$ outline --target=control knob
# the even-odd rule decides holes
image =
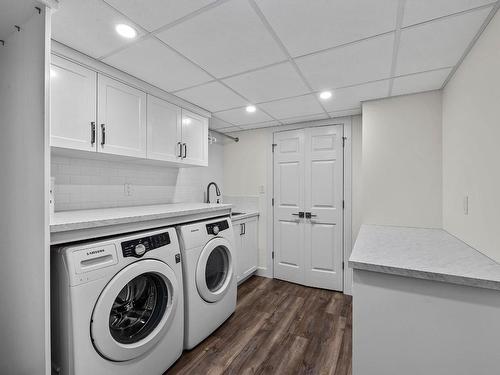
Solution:
[[[212,229],[213,234],[216,235],[218,234],[220,230],[218,225],[214,225]]]
[[[146,252],[146,248],[143,244],[139,244],[135,246],[134,251],[136,255],[141,256]]]

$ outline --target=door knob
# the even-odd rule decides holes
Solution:
[[[304,218],[304,212],[299,212],[297,213],[292,213],[292,215],[297,216],[300,218]]]
[[[305,212],[305,215],[306,219],[312,219],[310,218],[315,217],[318,215],[313,214],[310,212]]]

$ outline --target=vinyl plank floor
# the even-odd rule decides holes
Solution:
[[[254,276],[238,287],[238,301],[235,313],[215,332],[191,351],[186,351],[165,375],[178,374],[239,374],[320,374],[351,375],[352,339],[352,298],[341,293],[307,287],[278,280]]]

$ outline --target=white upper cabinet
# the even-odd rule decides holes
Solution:
[[[100,136],[99,140],[98,149],[100,152],[118,155],[146,158],[146,93],[137,89],[105,76],[99,74],[98,83],[98,131]]]
[[[51,146],[90,151],[95,151],[97,142],[96,135],[96,87],[97,73],[82,66],[56,56],[52,56],[52,61],[50,75],[50,118],[51,136],[50,140]]]
[[[206,166],[208,165],[208,119],[191,112],[183,109],[182,112],[182,158],[184,163],[195,165]]]
[[[147,155],[148,159],[179,162],[182,156],[181,126],[181,108],[156,97],[148,94],[147,99]]]
[[[89,151],[107,154],[162,161],[181,166],[208,166],[208,119],[204,117],[186,110],[125,83],[125,79],[117,80],[73,62],[53,55],[51,65],[51,106],[50,110],[51,128],[51,146],[61,148]]]

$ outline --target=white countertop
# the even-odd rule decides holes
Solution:
[[[500,290],[500,265],[494,261],[443,230],[371,225],[363,225],[360,231],[349,261],[349,266],[355,269],[365,270],[377,272],[477,287]]]
[[[184,203],[142,206],[137,206],[113,208],[69,211],[56,212],[51,219],[50,229],[52,233],[77,230],[129,223],[140,222],[190,215],[201,213],[214,212],[228,210],[233,206],[229,204],[185,203]]]
[[[243,210],[245,211],[241,214],[237,215],[231,215],[231,220],[234,222],[247,219],[253,217],[259,216],[259,212],[254,210]],[[237,212],[241,212],[242,211],[234,210]]]

